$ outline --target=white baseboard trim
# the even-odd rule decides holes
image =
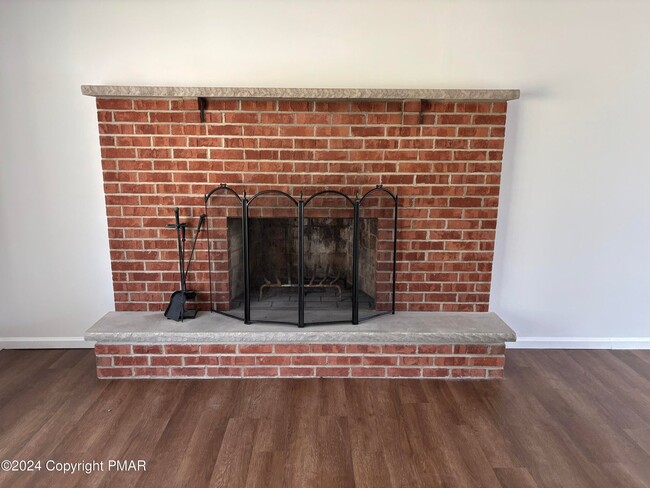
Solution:
[[[650,349],[650,337],[518,337],[516,342],[506,344],[507,348],[516,349],[623,349]]]
[[[93,348],[95,343],[92,341],[85,341],[83,337],[0,337],[0,349],[60,349],[83,348]]]

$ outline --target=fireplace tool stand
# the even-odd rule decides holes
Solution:
[[[196,299],[196,292],[187,290],[186,282],[193,258],[197,240],[199,234],[206,217],[206,215],[201,215],[195,233],[189,260],[187,266],[185,266],[186,238],[187,223],[180,223],[179,210],[178,206],[174,209],[175,217],[175,224],[167,224],[166,228],[176,228],[179,259],[179,268],[181,289],[173,292],[169,303],[165,312],[165,316],[169,319],[177,321],[196,318],[197,309],[187,309],[185,306],[187,301]]]

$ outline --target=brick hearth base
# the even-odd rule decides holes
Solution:
[[[482,379],[503,378],[505,342],[517,340],[514,333],[495,313],[444,313],[408,312],[382,316],[358,325],[347,324],[298,328],[294,326],[254,324],[250,325],[218,314],[201,313],[196,319],[182,323],[166,320],[162,314],[149,312],[111,312],[86,332],[86,340],[96,341],[97,372],[98,378],[195,378],[344,377]]]
[[[102,344],[96,346],[97,372],[99,378],[171,378],[268,377],[294,377],[311,378],[315,377],[458,378],[486,379],[502,377],[505,360],[503,344],[486,345],[482,344],[399,345],[393,344],[266,344],[132,344]]]

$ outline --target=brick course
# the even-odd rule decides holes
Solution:
[[[177,378],[181,377],[204,378],[235,377],[338,377],[360,378],[365,377],[394,378],[452,378],[481,379],[502,378],[505,360],[503,344],[467,346],[463,345],[433,345],[293,344],[258,344],[144,345],[115,345],[99,344],[95,347],[98,378]]]
[[[200,123],[197,100],[163,99],[97,99],[98,118],[116,311],[161,311],[178,285],[175,233],[163,226],[173,221],[173,206],[182,207],[184,221],[203,212],[203,195],[220,183],[227,183],[240,193],[276,188],[297,196],[302,192],[307,196],[325,188],[339,190],[351,196],[367,191],[379,183],[400,196],[397,309],[416,311],[487,311],[488,307],[506,116],[506,102],[464,102],[404,101],[330,102],[295,100],[207,100],[206,123]],[[200,241],[188,281],[199,293],[200,307],[207,310],[209,298],[208,267],[205,243]]]

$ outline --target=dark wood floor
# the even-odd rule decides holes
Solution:
[[[146,472],[100,472],[68,475],[48,472],[22,473],[0,472],[0,487],[74,486],[233,487],[501,487],[650,487],[650,351],[508,351],[505,381],[321,380],[100,381],[95,378],[93,351],[84,350],[4,351],[0,351],[0,459],[69,461],[123,459],[146,459]]]

